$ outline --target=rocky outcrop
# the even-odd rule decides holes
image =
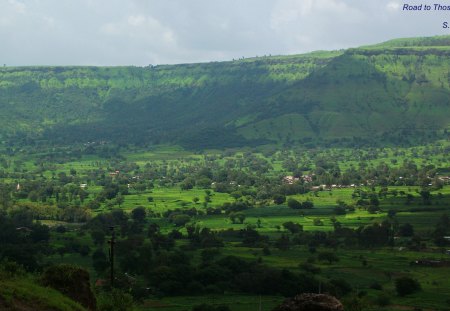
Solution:
[[[45,286],[53,288],[77,302],[89,310],[94,311],[96,310],[96,300],[90,286],[89,274],[86,270],[79,267],[64,264],[60,265],[52,266],[45,270],[41,279],[41,283]]]
[[[321,294],[305,293],[296,296],[292,298],[287,299],[279,306],[272,310],[274,311],[343,311],[344,309],[343,305],[339,300],[332,296]]]

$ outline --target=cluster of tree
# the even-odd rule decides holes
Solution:
[[[427,187],[431,184],[437,189],[443,184],[438,178],[439,168],[432,164],[418,165],[416,159],[429,159],[433,156],[442,155],[443,159],[448,158],[446,155],[447,149],[444,145],[435,144],[422,148],[398,149],[390,150],[382,148],[348,149],[336,149],[285,151],[274,157],[283,162],[283,167],[297,178],[306,173],[312,176],[312,184],[329,186],[333,185],[368,184],[377,186],[404,185],[408,186],[415,185]],[[353,161],[357,163],[344,170],[339,166],[339,161]],[[382,161],[375,165],[369,162],[377,159]],[[400,162],[399,158],[404,160]]]
[[[285,223],[284,227],[292,233],[292,239],[285,234],[277,241],[270,242],[269,237],[262,235],[251,226],[238,230],[231,229],[217,232],[191,224],[186,225],[187,236],[175,229],[166,234],[162,233],[158,224],[147,219],[145,209],[137,207],[128,215],[119,209],[100,214],[91,220],[82,231],[88,230],[96,247],[92,254],[94,268],[100,275],[108,273],[109,260],[105,250],[107,237],[110,233],[110,228],[114,227],[117,235],[116,250],[118,269],[124,274],[143,277],[147,286],[153,288],[153,292],[167,295],[213,293],[233,291],[256,294],[272,294],[293,295],[302,291],[316,290],[319,282],[310,274],[297,274],[284,270],[273,269],[261,263],[261,259],[255,262],[250,262],[233,256],[225,257],[221,256],[220,248],[224,245],[224,241],[240,241],[242,245],[263,248],[263,254],[270,254],[269,246],[283,248],[281,240],[284,238],[289,243],[301,243],[302,238],[309,245],[330,245],[332,237],[322,232],[303,232],[302,227],[294,223]],[[190,259],[189,250],[203,249],[201,253],[201,263],[195,263]],[[134,296],[145,295],[140,290],[125,282],[123,286],[130,286]],[[185,239],[188,243],[182,243],[177,249],[175,241],[179,239]],[[319,260],[335,261],[329,256],[321,255]],[[337,284],[330,282],[327,286],[335,288]],[[60,227],[57,231],[64,234]]]
[[[289,198],[287,204],[289,208],[296,209],[310,209],[314,207],[314,206],[313,202],[309,201],[300,202],[295,199],[291,198]]]
[[[49,245],[50,232],[48,227],[37,222],[34,222],[31,214],[25,210],[15,210],[8,214],[0,210],[0,260],[11,261],[18,263],[28,270],[35,270],[39,268],[42,263],[40,260],[42,255],[47,255],[51,254],[51,249]]]

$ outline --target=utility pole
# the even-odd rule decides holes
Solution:
[[[111,226],[110,229],[112,233],[111,238],[112,239],[107,242],[110,244],[109,256],[110,262],[110,279],[111,287],[115,286],[114,285],[114,251],[115,239],[115,235],[114,226]]]

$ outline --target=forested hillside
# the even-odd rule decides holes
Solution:
[[[446,135],[446,129],[450,123],[450,36],[426,38],[400,39],[376,45],[343,51],[321,52],[291,56],[270,56],[216,63],[148,66],[144,68],[132,67],[25,67],[17,68],[3,67],[0,71],[0,130],[3,140],[19,141],[24,138],[55,143],[98,141],[110,141],[143,144],[176,143],[193,148],[224,147],[271,143],[284,144],[372,144],[383,143],[411,144],[432,140]]]

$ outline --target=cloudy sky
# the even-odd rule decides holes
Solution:
[[[331,50],[381,42],[391,38],[450,34],[450,29],[442,30],[442,23],[450,20],[450,12],[425,11],[417,12],[402,11],[403,3],[418,4],[423,2],[411,0],[194,0],[0,0],[0,63],[10,66],[25,65],[128,65],[145,66],[151,64],[166,64],[228,60],[244,57],[301,53],[316,50]],[[430,0],[423,0],[424,3],[435,3]]]

